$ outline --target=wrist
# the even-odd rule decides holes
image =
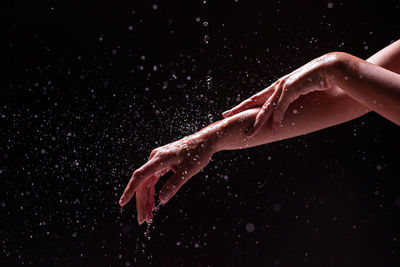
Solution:
[[[255,118],[259,111],[259,108],[251,108],[253,109],[246,110],[217,122],[202,130],[206,130],[205,133],[206,138],[213,148],[213,153],[215,153],[223,150],[240,149],[245,148],[249,146],[249,139],[245,136],[245,132],[253,123]]]
[[[221,140],[222,135],[220,135],[220,127],[221,121],[212,124],[193,134],[189,136],[190,139],[195,140],[196,140],[202,144],[200,145],[210,149],[212,153],[213,154],[221,150],[220,147]]]

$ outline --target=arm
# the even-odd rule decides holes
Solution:
[[[190,136],[153,150],[148,161],[134,172],[119,202],[121,206],[126,205],[136,192],[136,201],[139,225],[145,221],[150,222],[153,217],[152,212],[154,208],[154,187],[160,177],[171,169],[175,173],[164,185],[159,193],[160,203],[166,204],[185,182],[207,165],[213,154],[221,150],[238,149],[259,145],[293,137],[311,132],[348,121],[368,112],[366,107],[353,99],[336,86],[329,90],[313,92],[303,96],[290,105],[279,132],[274,136],[269,135],[267,123],[261,127],[259,132],[252,137],[245,136],[243,132],[252,124],[261,108],[257,107],[238,113],[213,124]],[[399,65],[395,61],[387,60],[387,56],[393,56],[393,51],[398,51],[398,42],[379,52],[370,59],[374,63],[379,64],[394,71],[400,71]]]
[[[246,100],[232,109],[223,113],[224,117],[231,116],[246,109],[263,105],[250,130],[247,134],[249,136],[256,133],[267,121],[269,117],[273,117],[270,122],[275,126],[285,122],[283,115],[287,116],[289,112],[285,112],[287,108],[299,101],[304,97],[310,98],[307,104],[314,104],[324,98],[331,106],[336,108],[337,116],[333,117],[327,116],[322,128],[326,123],[326,127],[350,120],[358,117],[366,113],[371,109],[376,111],[384,116],[389,113],[376,110],[377,107],[367,104],[361,97],[357,97],[352,91],[363,92],[374,90],[375,94],[369,93],[370,99],[378,100],[376,93],[380,95],[382,101],[390,100],[390,103],[385,102],[381,102],[382,106],[393,113],[396,113],[395,107],[398,102],[396,95],[397,89],[393,84],[387,81],[396,82],[395,73],[400,73],[400,40],[386,47],[368,59],[369,64],[365,61],[358,59],[358,63],[365,63],[369,67],[356,70],[346,67],[352,65],[348,62],[355,62],[357,58],[342,53],[335,53],[326,55],[309,63],[288,75],[282,78],[266,89]],[[321,87],[320,81],[320,70],[326,70],[322,73],[337,74]],[[360,77],[360,75],[370,77],[361,81],[356,81],[355,76]],[[345,76],[352,77],[351,81],[335,80]],[[379,83],[374,75],[379,68]],[[375,79],[374,88],[371,89],[371,79]],[[309,119],[313,121],[313,116],[320,114],[314,113],[310,115]],[[386,87],[386,90],[380,90],[381,86]],[[394,118],[392,113],[390,118]],[[345,55],[348,57],[346,62]],[[333,64],[337,67],[332,68]],[[335,120],[330,121],[331,117]]]
[[[264,124],[256,134],[250,137],[245,135],[244,131],[252,125],[261,107],[249,109],[225,119],[229,123],[221,123],[218,136],[213,132],[219,140],[216,144],[216,151],[238,149],[251,147],[286,139],[309,133],[332,126],[348,121],[368,112],[363,106],[353,106],[354,100],[339,92],[333,91],[328,92],[315,92],[302,97],[295,102],[291,104],[279,130],[275,135],[271,135],[269,124]],[[343,106],[353,107],[346,110]],[[332,99],[338,100],[342,101],[332,101]]]
[[[327,55],[327,57],[334,56],[333,63],[326,67],[325,71],[328,79],[339,87],[344,92],[349,96],[369,109],[376,112],[400,126],[400,75],[396,73],[376,65],[370,63],[348,54],[344,53],[335,53],[332,55]]]
[[[254,137],[246,137],[243,132],[252,124],[260,109],[256,108],[250,109],[212,124],[196,133],[156,149],[151,152],[148,162],[134,172],[120,199],[119,204],[124,207],[136,193],[136,202],[139,224],[145,222],[151,222],[153,217],[155,186],[161,176],[170,170],[174,172],[173,176],[164,184],[159,194],[160,203],[165,204],[174,196],[181,186],[208,164],[213,154],[219,151],[244,148],[272,142],[300,135],[333,125],[352,118],[355,113],[336,112],[337,102],[329,100],[336,95],[327,95],[320,92],[305,96],[297,101],[289,108],[293,111],[285,118],[292,123],[285,123],[277,135],[271,136],[265,124]],[[346,97],[343,101],[353,101]],[[313,115],[313,120],[308,119]],[[296,108],[299,112],[293,112]]]

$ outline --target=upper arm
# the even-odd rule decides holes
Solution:
[[[303,96],[305,102],[321,102],[328,106],[333,106],[341,110],[334,119],[334,123],[338,123],[350,120],[361,116],[370,111],[369,109],[359,102],[350,97],[337,86],[330,90],[312,93],[308,96]],[[400,73],[400,40],[397,41],[382,49],[367,59],[366,61],[374,64],[394,72]]]
[[[393,72],[400,73],[400,40],[397,40],[388,46],[379,51],[366,60],[367,61],[376,65],[380,66]]]

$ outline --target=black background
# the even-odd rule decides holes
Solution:
[[[133,170],[143,164],[153,148],[185,136],[220,118],[220,113],[268,85],[281,76],[327,52],[344,51],[365,58],[399,38],[400,2],[396,1],[307,2],[301,1],[254,2],[250,1],[81,1],[7,1],[1,11],[3,52],[0,105],[1,127],[0,212],[1,266],[29,264],[67,266],[400,266],[400,236],[399,127],[372,112],[348,123],[304,136],[245,150],[219,152],[204,170],[189,181],[167,205],[158,211],[151,227],[137,226],[135,205],[132,201],[121,213],[117,202]]]

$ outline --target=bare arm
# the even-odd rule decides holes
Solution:
[[[312,131],[327,127],[359,117],[371,110],[375,111],[397,123],[394,116],[398,116],[398,77],[396,73],[400,72],[400,40],[386,47],[365,61],[344,53],[331,53],[314,60],[295,71],[283,77],[266,89],[251,97],[229,111],[223,113],[224,117],[231,116],[246,109],[263,105],[251,128],[247,133],[249,137],[255,134],[267,121],[271,124],[271,128],[277,129],[277,125],[283,125],[285,121],[291,123],[296,121],[282,119],[290,114],[285,110],[300,101],[305,101],[307,105],[311,104],[313,106],[320,101],[328,104],[325,111],[322,106],[321,112],[332,112],[331,107],[335,108],[336,116],[326,116],[322,122],[317,119],[314,126],[314,117],[322,114],[314,112],[309,114],[310,124],[308,128]],[[326,81],[321,82],[321,75]],[[307,100],[301,100],[306,96]],[[371,106],[371,102],[377,104]],[[329,80],[324,78],[329,76]]]
[[[171,169],[175,173],[164,185],[159,194],[160,202],[166,204],[181,186],[200,170],[207,165],[213,154],[221,150],[238,149],[259,145],[285,139],[315,131],[345,122],[365,114],[369,109],[355,100],[338,87],[337,85],[328,90],[313,92],[301,97],[289,106],[287,114],[277,135],[271,137],[268,124],[262,125],[261,130],[251,137],[245,136],[244,132],[253,122],[262,107],[251,108],[236,114],[215,123],[194,134],[153,150],[147,162],[134,172],[119,202],[121,206],[126,205],[136,192],[136,201],[139,223],[149,222],[153,219],[155,185],[160,177]],[[372,62],[393,71],[400,72],[398,61],[388,60],[387,57],[399,56],[399,41],[379,52],[369,59]],[[362,89],[365,84],[357,82],[358,89]]]
[[[256,146],[281,140],[309,133],[348,121],[362,115],[367,112],[366,108],[358,105],[354,107],[354,100],[341,93],[332,90],[328,92],[316,92],[304,96],[299,99],[290,106],[281,127],[276,135],[271,135],[269,124],[264,124],[260,130],[252,137],[247,137],[244,133],[252,124],[261,107],[249,109],[223,120],[218,130],[219,134],[216,134],[217,131],[213,131],[209,134],[214,136],[219,140],[216,144],[216,151],[225,150],[232,150]],[[351,108],[345,109],[346,106]]]
[[[344,53],[335,53],[333,57],[336,57],[333,64],[326,68],[327,75],[331,82],[339,86],[342,91],[363,105],[395,123],[400,125],[400,75],[396,73],[348,54]]]

